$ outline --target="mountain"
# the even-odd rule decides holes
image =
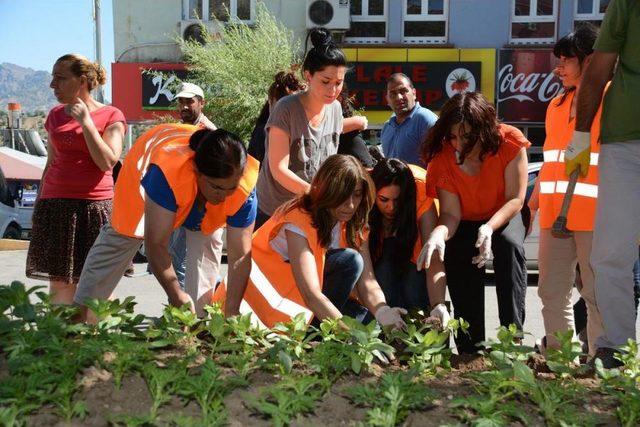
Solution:
[[[0,110],[6,110],[8,102],[17,102],[21,104],[23,112],[32,112],[38,110],[47,111],[57,103],[52,91],[49,87],[51,79],[51,74],[46,71],[37,71],[32,69],[9,63],[0,63]]]

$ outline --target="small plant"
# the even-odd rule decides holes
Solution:
[[[310,342],[317,337],[318,332],[310,332],[304,314],[299,314],[286,323],[277,323],[272,330],[275,333],[273,337],[274,341],[273,345],[267,350],[265,354],[267,362],[272,364],[278,367],[281,373],[285,374],[289,374],[293,367],[294,361],[300,361],[306,353],[311,347]]]
[[[97,320],[95,327],[97,332],[117,332],[135,335],[143,335],[139,330],[140,326],[145,319],[143,314],[134,315],[134,308],[135,304],[134,297],[130,296],[120,303],[120,299],[110,300],[91,299],[86,301],[86,306],[95,316]]]
[[[386,365],[394,353],[394,348],[380,340],[381,330],[377,322],[373,321],[366,326],[354,319],[348,317],[344,317],[339,320],[331,319],[325,319],[320,326],[320,335],[323,341],[314,348],[310,356],[311,364],[326,377],[338,377],[350,368],[355,374],[360,374],[363,369],[369,369],[375,358]]]
[[[172,363],[166,368],[159,367],[153,362],[146,364],[143,370],[143,375],[152,398],[152,406],[149,415],[153,420],[157,419],[159,407],[170,401],[172,393],[174,394],[180,381],[186,374],[186,366],[182,363]]]
[[[280,382],[272,386],[266,387],[262,390],[258,398],[247,396],[245,405],[250,409],[270,419],[274,426],[283,426],[288,425],[299,415],[307,414],[313,412],[317,401],[325,395],[329,388],[330,382],[325,379],[314,376],[294,377],[289,376],[285,378]]]
[[[547,352],[546,362],[551,371],[564,377],[574,375],[579,372],[588,369],[586,365],[582,368],[575,362],[582,353],[581,344],[573,339],[574,334],[572,329],[564,332],[559,331],[554,334],[559,343],[559,349],[549,348]]]
[[[533,347],[522,345],[523,333],[517,329],[517,327],[512,323],[508,328],[503,326],[500,327],[497,334],[497,341],[491,340],[480,343],[488,349],[488,354],[491,361],[495,364],[498,369],[510,369],[515,361],[525,362],[534,352]]]
[[[346,390],[347,395],[355,404],[374,408],[367,412],[367,420],[369,425],[380,426],[394,426],[404,421],[411,410],[419,410],[429,408],[436,395],[422,383],[413,380],[411,373],[386,373],[378,383],[352,387]]]

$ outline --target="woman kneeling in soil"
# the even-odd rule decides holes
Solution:
[[[371,176],[376,188],[375,202],[369,217],[370,234],[369,241],[369,250],[373,263],[375,275],[389,304],[409,310],[422,310],[429,313],[431,303],[430,315],[439,318],[444,327],[450,318],[447,309],[444,304],[446,287],[443,263],[436,259],[431,263],[429,270],[418,269],[417,260],[422,246],[437,223],[437,211],[434,199],[426,195],[426,172],[423,168],[413,165],[408,165],[399,159],[383,159],[371,170]]]
[[[364,321],[369,311],[382,326],[404,327],[401,316],[406,310],[388,307],[383,292],[375,278],[369,254],[366,232],[368,214],[374,201],[374,186],[366,170],[353,156],[333,155],[324,162],[313,179],[308,192],[281,206],[272,217],[255,233],[252,244],[252,269],[240,310],[244,312],[252,312],[255,318],[268,327],[272,327],[278,322],[286,322],[302,312],[310,324],[315,316],[314,324],[326,318],[340,318],[344,314]],[[224,289],[221,285],[216,293],[216,300],[224,299]]]

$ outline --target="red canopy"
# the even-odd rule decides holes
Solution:
[[[0,167],[6,179],[11,180],[38,181],[40,180],[48,158],[32,155],[6,147],[0,147]]]

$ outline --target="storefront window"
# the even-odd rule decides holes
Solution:
[[[556,38],[556,26],[558,11],[558,7],[557,0],[513,0],[512,5],[511,24],[510,41],[513,43],[553,43]]]
[[[216,19],[224,22],[235,21],[239,21],[247,23],[252,23],[255,19],[255,6],[256,0],[183,0],[183,9],[187,12],[182,14],[187,19],[199,19],[206,21]]]
[[[388,5],[388,0],[352,0],[350,4],[351,20],[351,29],[345,33],[345,42],[350,43],[382,43],[387,41],[387,27]]]
[[[577,0],[575,4],[574,17],[574,23],[583,22],[590,22],[596,26],[600,26],[607,8],[611,0]]]
[[[448,9],[449,0],[404,0],[403,15],[403,43],[446,43],[447,39]]]

